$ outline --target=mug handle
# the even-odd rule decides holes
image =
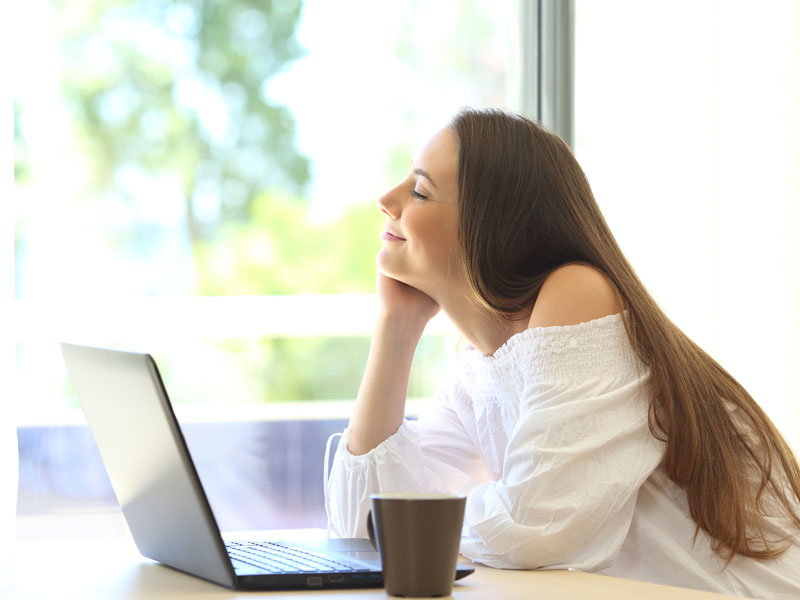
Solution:
[[[377,552],[378,548],[375,536],[374,527],[371,510],[367,514],[367,530],[370,541],[372,545]]]

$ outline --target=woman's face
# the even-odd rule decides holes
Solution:
[[[378,199],[378,205],[387,218],[382,247],[377,259],[378,269],[384,274],[414,287],[435,298],[443,286],[453,284],[460,273],[458,241],[458,140],[454,130],[448,126],[437,133],[426,145],[414,160],[406,178]]]

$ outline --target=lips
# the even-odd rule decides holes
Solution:
[[[406,239],[397,235],[394,234],[388,231],[386,231],[381,235],[382,239],[389,241],[406,241]]]

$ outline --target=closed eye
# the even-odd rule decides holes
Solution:
[[[415,190],[411,190],[410,193],[413,198],[423,200],[428,200],[427,196],[424,195]]]

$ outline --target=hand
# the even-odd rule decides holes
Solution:
[[[434,299],[423,292],[409,285],[387,276],[379,271],[377,277],[377,294],[379,305],[379,312],[382,316],[386,317],[418,322],[422,327],[439,312],[440,308]]]

